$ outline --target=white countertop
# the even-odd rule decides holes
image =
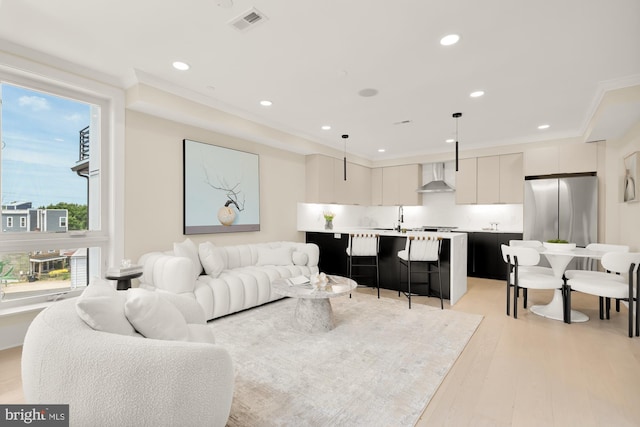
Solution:
[[[335,227],[331,230],[327,230],[323,228],[298,230],[304,232],[313,232],[333,234],[367,233],[380,234],[378,235],[384,236],[405,237],[409,235],[439,236],[440,237],[450,239],[467,234],[464,232],[433,232],[409,231],[404,233],[393,230],[384,230],[368,228],[345,227],[341,228]]]

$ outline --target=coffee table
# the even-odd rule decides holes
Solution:
[[[335,327],[330,298],[348,294],[357,287],[357,283],[349,278],[332,275],[327,275],[329,282],[324,290],[315,289],[312,285],[308,283],[303,285],[291,285],[287,279],[277,279],[272,282],[272,287],[273,291],[281,295],[297,298],[297,304],[294,313],[292,326],[301,331],[306,332],[325,332],[329,331]]]

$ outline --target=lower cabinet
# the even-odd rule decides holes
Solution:
[[[501,280],[506,280],[506,265],[503,260],[501,250],[501,245],[504,244],[508,245],[510,240],[522,240],[522,233],[502,233],[480,232],[468,233],[467,276]]]
[[[317,232],[306,232],[306,243],[316,243],[320,249],[319,264],[319,270],[324,273],[348,277],[347,252],[349,235]],[[398,251],[405,250],[406,237],[394,236],[380,236],[379,261],[380,287],[384,289],[398,290],[401,279],[405,290],[406,284],[406,269],[401,267],[397,255]],[[443,299],[449,299],[450,291],[450,239],[443,239],[441,251],[441,274],[443,294]],[[419,274],[412,275],[412,289],[421,294],[432,294],[438,290],[437,282],[433,283],[428,290],[425,282],[420,280]],[[370,286],[375,285],[374,269],[366,268],[356,274],[370,275],[372,279],[368,278],[357,281]],[[438,275],[433,275],[434,281]]]

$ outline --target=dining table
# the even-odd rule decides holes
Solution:
[[[562,245],[554,245],[549,247],[543,246],[538,248],[539,252],[548,260],[553,272],[554,276],[562,278],[570,262],[575,258],[587,258],[597,260],[601,259],[606,252],[593,250],[579,247],[562,247]],[[530,311],[537,315],[556,320],[564,321],[563,299],[561,289],[555,289],[552,300],[547,305],[535,305],[530,308]],[[589,317],[585,314],[576,310],[571,310],[571,323],[588,321]]]

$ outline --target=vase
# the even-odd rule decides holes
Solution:
[[[327,230],[331,230],[333,229],[333,225],[332,220],[327,219],[325,222],[325,229]]]

